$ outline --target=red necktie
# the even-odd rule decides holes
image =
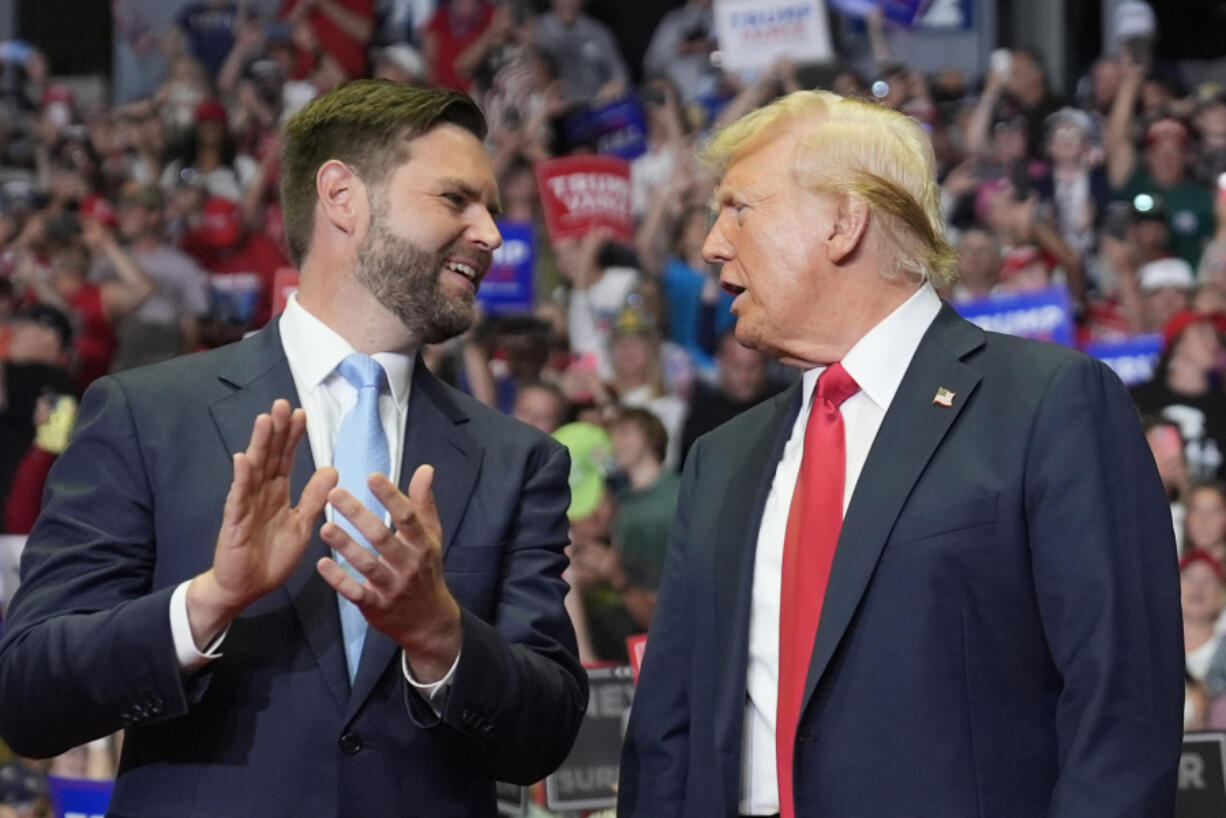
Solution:
[[[788,516],[782,564],[778,693],[776,730],[777,772],[781,818],[794,818],[793,753],[805,684],[834,553],[842,523],[845,464],[844,424],[839,406],[860,389],[840,363],[834,363],[819,376],[805,434],[802,460]]]

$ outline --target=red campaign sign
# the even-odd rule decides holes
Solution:
[[[272,315],[280,314],[285,309],[290,295],[297,291],[299,284],[299,272],[295,269],[287,267],[277,269],[274,276]]]
[[[634,233],[630,205],[630,167],[628,162],[617,157],[587,154],[548,160],[536,163],[535,170],[548,232],[551,239],[580,238],[594,228],[603,226],[610,228],[616,238],[633,243]]]
[[[645,651],[647,639],[647,633],[633,636],[627,638],[626,642],[630,663],[633,673],[633,680],[636,685],[639,677],[642,661]]]

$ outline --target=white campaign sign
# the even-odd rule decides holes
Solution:
[[[825,0],[716,0],[714,8],[716,31],[724,68],[731,71],[756,70],[768,67],[779,58],[785,56],[796,62],[827,62],[834,58]]]

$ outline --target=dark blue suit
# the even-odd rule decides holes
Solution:
[[[424,462],[436,465],[435,493],[442,525],[446,582],[464,610],[462,655],[440,719],[405,682],[396,644],[371,628],[352,691],[347,676],[335,597],[313,566],[328,551],[317,532],[291,580],[242,612],[222,645],[223,656],[184,682],[179,671],[169,625],[169,598],[175,585],[210,567],[234,452],[246,449],[254,417],[280,398],[298,401],[275,323],[249,340],[216,351],[102,379],[84,396],[76,438],[50,474],[45,510],[30,537],[0,656],[0,734],[22,755],[44,756],[126,727],[126,742],[112,809],[119,816],[493,816],[495,779],[529,783],[548,773],[566,757],[586,705],[586,684],[564,608],[568,455],[558,444],[443,385],[418,360],[411,387],[400,485]],[[305,438],[296,453],[290,494],[295,501],[315,467]]]
[[[1107,367],[1063,348],[983,332],[945,306],[925,335],[877,434],[845,516],[811,662],[795,752],[797,815],[809,818],[1159,818],[1173,812],[1181,730],[1183,657],[1177,569],[1169,509],[1128,394]],[[741,776],[750,599],[756,539],[770,482],[801,402],[799,385],[702,437],[687,460],[681,506],[627,736],[621,779],[620,816],[719,818],[736,814]],[[956,393],[949,409],[933,402],[939,386]]]

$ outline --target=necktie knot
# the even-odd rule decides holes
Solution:
[[[375,388],[381,392],[386,382],[386,373],[382,365],[372,357],[364,354],[355,352],[344,358],[337,367],[337,372],[356,389],[360,391],[367,388]]]
[[[837,409],[846,400],[859,391],[859,386],[852,377],[838,361],[828,367],[818,377],[816,386],[817,398],[827,402]]]

